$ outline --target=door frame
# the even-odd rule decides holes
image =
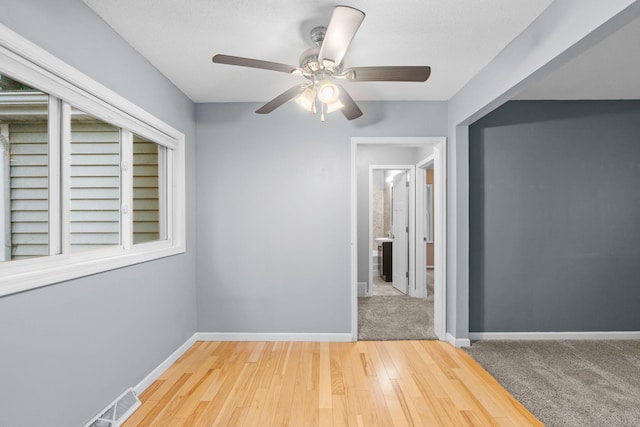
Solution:
[[[435,174],[434,155],[431,155],[416,164],[416,259],[418,260],[416,268],[416,283],[426,283],[426,249],[425,244],[422,238],[424,234],[422,217],[424,217],[424,192],[422,189],[426,180],[426,171],[429,166],[434,166],[434,176]],[[426,290],[421,287],[418,291],[417,296],[422,297],[428,296]],[[435,196],[434,199],[433,211],[436,212],[435,201]],[[435,233],[436,227],[434,222],[434,241],[435,243]],[[417,182],[422,183],[419,189]],[[435,259],[434,261],[434,275],[435,273]]]
[[[422,182],[426,182],[426,167],[433,162],[434,178],[433,188],[434,196],[433,210],[434,216],[433,239],[434,243],[434,332],[440,340],[446,340],[446,308],[447,304],[446,283],[446,247],[447,239],[446,218],[446,202],[447,198],[446,189],[446,141],[443,137],[442,143],[433,145],[433,154],[416,164],[416,179]],[[426,273],[426,253],[416,255],[421,259],[417,272],[421,275],[419,280],[423,280]],[[423,200],[423,191],[417,191],[416,198],[418,209],[417,215],[422,215]],[[422,221],[417,221],[416,228],[416,238],[422,240]],[[424,244],[419,245],[425,251]]]
[[[415,262],[416,249],[415,245],[416,239],[410,238],[416,231],[414,226],[415,222],[416,207],[415,192],[415,165],[369,165],[369,173],[368,177],[369,183],[369,202],[368,207],[369,229],[368,252],[368,261],[369,267],[368,282],[366,292],[366,296],[373,296],[373,263],[372,259],[373,225],[373,170],[402,170],[409,173],[409,191],[408,200],[409,220],[408,224],[409,228],[409,250],[408,254],[409,260],[409,268],[408,291],[407,295],[416,297],[415,290],[416,277],[415,273],[416,269]]]
[[[446,309],[447,305],[446,282],[446,268],[447,264],[446,251],[446,238],[447,234],[446,221],[446,178],[447,174],[446,159],[446,137],[351,137],[350,186],[350,225],[351,247],[350,261],[351,269],[351,305],[352,309],[351,326],[352,341],[357,341],[358,333],[358,312],[357,301],[358,295],[357,266],[357,174],[356,151],[357,145],[376,144],[383,144],[401,146],[412,146],[417,147],[429,145],[433,148],[434,166],[434,191],[435,195],[434,210],[434,240],[441,243],[434,247],[434,332],[439,340],[446,340]]]

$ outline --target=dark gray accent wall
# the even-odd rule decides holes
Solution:
[[[469,159],[470,185],[470,332],[536,331],[640,331],[640,194],[640,101],[511,101],[470,126]]]
[[[260,103],[197,104],[198,162],[198,262],[198,332],[295,333],[351,333],[350,233],[350,176],[351,137],[412,136],[444,136],[446,132],[446,102],[361,102],[364,117],[349,122],[339,113],[328,114],[325,124],[318,117],[301,109],[294,103],[288,103],[268,115],[254,114]]]
[[[128,387],[135,385],[196,332],[195,295],[195,129],[194,104],[79,0],[0,0],[0,22],[119,94],[160,118],[186,135],[187,181],[187,253],[0,298],[0,426],[15,427],[51,426],[82,426]]]

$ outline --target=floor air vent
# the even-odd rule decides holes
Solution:
[[[89,422],[85,427],[118,427],[142,404],[132,389],[128,389],[112,403],[99,415]]]

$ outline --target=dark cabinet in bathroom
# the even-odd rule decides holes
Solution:
[[[379,269],[380,277],[382,277],[385,282],[392,282],[392,242],[383,242],[378,246],[379,264]]]

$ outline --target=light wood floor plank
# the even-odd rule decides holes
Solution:
[[[405,341],[371,342],[364,341],[355,343],[249,342],[197,342],[148,388],[141,396],[142,406],[125,422],[124,427],[143,426],[209,427],[214,426],[375,426],[387,427],[452,426],[542,426],[540,422],[500,386],[498,382],[463,351],[438,341]]]

